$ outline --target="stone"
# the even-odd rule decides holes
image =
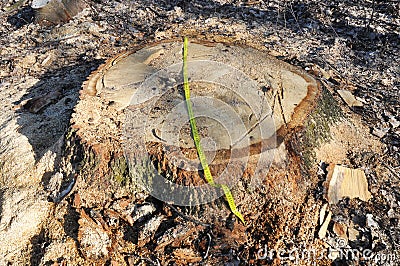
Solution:
[[[366,217],[366,223],[368,227],[373,228],[371,229],[379,228],[379,225],[378,224],[374,219],[372,214],[367,214]]]

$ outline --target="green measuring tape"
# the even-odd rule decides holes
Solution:
[[[242,214],[238,211],[231,192],[228,186],[223,184],[216,184],[212,176],[207,162],[206,157],[200,144],[200,139],[195,120],[191,102],[190,97],[190,91],[188,78],[187,67],[188,41],[188,37],[184,37],[183,56],[183,69],[184,87],[185,99],[188,112],[193,137],[195,145],[204,173],[205,178],[208,183],[212,186],[218,188],[222,188],[229,205],[231,211],[245,224]]]

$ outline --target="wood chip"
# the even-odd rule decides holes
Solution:
[[[320,229],[318,233],[318,237],[321,239],[325,238],[330,221],[331,221],[332,213],[330,210],[327,216],[327,217],[324,222],[320,228]]]
[[[111,244],[111,240],[108,235],[107,232],[90,217],[85,212],[82,208],[80,211],[81,218],[78,221],[79,224],[78,237],[79,244],[83,255],[86,259],[95,259],[99,261],[108,257]]]
[[[328,207],[328,204],[324,204],[321,208],[320,212],[319,221],[319,225],[322,225],[325,219],[327,207]]]
[[[353,225],[349,227],[348,230],[348,239],[351,241],[356,241],[359,235],[359,231],[357,230],[353,227],[355,225]]]
[[[370,192],[368,190],[368,183],[364,171],[357,169],[353,169],[337,165],[336,165],[333,170],[329,185],[327,197],[330,204],[335,204],[343,198],[347,197],[352,198],[358,198],[364,201],[368,201],[372,197]]]
[[[321,67],[318,65],[314,64],[311,68],[313,74],[317,76],[322,77],[326,79],[332,78],[331,77],[331,75]]]
[[[363,105],[363,103],[355,98],[353,94],[350,91],[346,90],[339,90],[337,91],[340,96],[345,102],[348,106],[353,107],[362,107]]]

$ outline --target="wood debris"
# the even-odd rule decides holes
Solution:
[[[325,220],[327,207],[328,207],[328,204],[324,204],[321,208],[320,212],[319,221],[319,225],[322,225]]]
[[[379,228],[379,225],[378,224],[374,219],[372,214],[367,214],[366,217],[366,223],[368,227],[373,228]]]
[[[78,239],[80,244],[81,250],[86,259],[90,259],[101,260],[109,256],[109,250],[111,246],[111,240],[106,232],[103,227],[95,222],[92,218],[88,216],[82,208],[80,212],[81,217],[78,222],[80,226],[78,234]]]
[[[368,190],[368,183],[364,171],[357,169],[353,169],[338,165],[336,165],[333,170],[333,172],[329,184],[327,197],[330,204],[335,204],[343,198],[347,197],[352,198],[358,198],[364,201],[368,201],[372,197],[370,192]]]
[[[22,107],[32,113],[38,113],[46,107],[51,104],[57,101],[62,95],[62,91],[60,90],[54,90],[44,95],[33,98],[27,101]]]
[[[350,226],[348,229],[348,239],[351,241],[355,241],[357,240],[360,233],[360,231],[358,231],[358,230],[354,228],[354,224],[352,222]]]
[[[392,126],[394,128],[398,128],[400,125],[400,121],[399,121],[393,116],[391,116],[389,120],[389,122]]]
[[[331,220],[332,216],[332,212],[330,210],[327,216],[327,217],[324,222],[320,228],[319,232],[318,233],[318,237],[321,239],[325,238],[329,224]]]
[[[356,99],[356,98],[350,91],[346,90],[339,90],[337,91],[340,96],[345,102],[349,107],[362,107],[363,105],[363,104],[360,100]]]

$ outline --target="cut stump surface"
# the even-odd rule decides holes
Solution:
[[[213,194],[214,188],[207,188],[201,169],[192,137],[185,102],[182,85],[182,41],[171,41],[142,48],[134,52],[122,54],[109,61],[90,77],[84,88],[73,119],[74,126],[78,131],[79,138],[95,150],[100,148],[113,153],[118,150],[128,158],[129,170],[135,181],[140,181],[154,197],[179,205],[193,205],[212,201],[222,193]],[[246,176],[246,186],[265,181],[270,165],[274,160],[274,154],[285,138],[306,123],[308,116],[314,109],[321,92],[318,83],[302,70],[271,57],[259,50],[250,47],[232,46],[227,44],[203,43],[191,42],[188,51],[188,70],[191,92],[191,98],[203,148],[212,173],[217,183],[236,184]],[[196,196],[198,200],[193,200],[193,187],[202,187],[201,194]],[[109,144],[117,145],[117,149],[110,150]]]

